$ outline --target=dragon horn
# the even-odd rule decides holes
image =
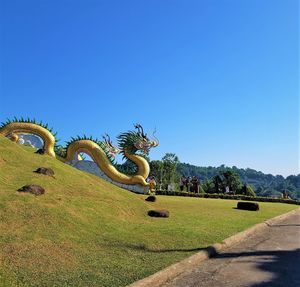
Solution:
[[[135,124],[135,128],[137,128],[139,133],[140,133],[143,138],[146,138],[147,136],[148,135],[144,133],[143,127],[139,124],[137,124],[139,123]]]
[[[106,135],[108,139],[108,141],[107,141],[110,146],[114,148],[112,141],[109,135],[106,133]]]
[[[141,126],[141,125],[137,123],[135,125],[134,123],[134,127],[139,131],[137,132],[141,134],[141,128],[140,130]]]
[[[142,135],[145,139],[147,136],[147,134],[145,134],[142,126],[140,124],[140,127],[142,131]]]
[[[153,147],[157,147],[159,145],[159,141],[157,137],[155,136],[156,130],[157,129],[155,129],[152,135],[154,144]]]
[[[106,136],[108,140],[109,143],[113,143],[112,142],[109,135],[107,133]]]

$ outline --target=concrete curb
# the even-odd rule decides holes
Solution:
[[[220,243],[217,243],[213,245],[208,247],[201,251],[177,263],[173,264],[158,272],[145,278],[135,282],[126,287],[158,287],[162,286],[167,282],[173,279],[182,273],[195,267],[201,262],[234,245],[257,232],[284,219],[295,213],[300,213],[300,208],[299,208],[278,216],[255,225],[226,239]]]

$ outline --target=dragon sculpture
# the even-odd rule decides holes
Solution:
[[[56,136],[48,126],[42,123],[38,123],[34,120],[26,119],[28,120],[14,118],[14,120],[9,120],[0,126],[0,134],[8,138],[14,142],[18,142],[19,138],[21,134],[32,134],[40,137],[43,141],[43,145],[42,152],[52,157],[58,158],[64,162],[69,163],[76,159],[80,159],[80,153],[85,153],[90,156],[101,170],[111,179],[119,183],[131,185],[138,184],[145,186],[149,185],[146,181],[150,171],[148,161],[141,155],[148,154],[151,148],[158,146],[159,142],[153,132],[153,139],[149,138],[139,123],[134,126],[136,130],[122,133],[117,137],[118,141],[118,148],[113,145],[110,138],[106,133],[103,137],[104,141],[100,141],[91,137],[81,137],[73,138],[59,153],[56,145],[57,141]],[[119,152],[126,158],[134,163],[137,167],[137,173],[131,176],[118,171],[114,165],[113,159]]]

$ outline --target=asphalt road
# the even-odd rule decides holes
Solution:
[[[202,287],[206,286],[213,287],[235,287],[239,286],[264,287],[276,286],[293,287],[300,287],[300,210],[285,219],[268,226],[266,229],[248,238],[244,241],[234,247],[225,250],[215,257],[203,262],[196,268],[183,273],[172,281],[165,285],[165,287]]]

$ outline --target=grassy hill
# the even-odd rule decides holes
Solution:
[[[261,211],[257,212],[235,210],[236,202],[229,200],[224,201],[220,200],[158,196],[157,203],[146,203],[144,195],[137,195],[117,187],[87,173],[82,172],[46,155],[36,155],[31,148],[18,145],[0,136],[0,286],[60,286],[124,286],[136,280],[140,279],[190,255],[200,249],[223,239],[256,223],[293,209],[297,206],[274,203],[260,203]],[[16,190],[25,184],[38,184],[45,188],[46,194],[39,196],[20,193]],[[170,210],[170,218],[166,219],[151,218],[147,216],[147,211],[153,208],[158,209],[162,208]],[[55,172],[55,178],[33,173],[39,167],[51,167]]]

